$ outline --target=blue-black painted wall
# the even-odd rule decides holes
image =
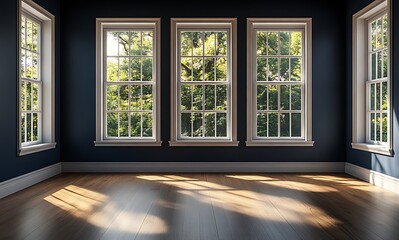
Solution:
[[[61,106],[62,112],[61,131],[62,137],[61,160],[66,161],[224,161],[236,162],[241,161],[307,161],[345,161],[346,110],[345,75],[346,66],[345,61],[345,1],[291,0],[278,1],[272,0],[235,2],[223,0],[192,4],[170,3],[165,7],[157,6],[151,1],[93,1],[69,0],[61,2],[62,17],[61,32],[62,79],[61,84]],[[238,23],[238,139],[241,143],[239,147],[194,147],[168,147],[167,142],[170,138],[170,17],[238,17]],[[245,147],[246,131],[246,17],[313,17],[313,132],[315,147]],[[161,121],[162,127],[161,138],[164,143],[162,147],[95,147],[93,142],[95,138],[95,114],[96,108],[95,87],[96,83],[95,48],[95,17],[161,17],[162,49],[161,69],[162,73]]]
[[[17,39],[18,0],[7,0],[5,1],[0,1],[0,7],[1,11],[0,18],[0,27],[1,31],[0,44],[0,110],[1,108],[0,120],[0,182],[50,165],[59,162],[60,158],[60,148],[58,144],[56,149],[24,156],[19,158],[17,155],[17,132],[18,128],[17,119],[17,89],[18,85],[17,68],[18,64],[17,57],[18,46]],[[35,2],[46,8],[50,12],[56,16],[57,29],[56,34],[56,103],[56,140],[59,145],[60,121],[60,98],[59,89],[60,77],[59,66],[60,60],[59,56],[60,42],[59,19],[60,21],[60,6],[58,0],[36,0]]]
[[[348,1],[347,6],[347,18],[346,16],[347,26],[347,71],[346,78],[347,82],[346,86],[347,94],[347,137],[346,141],[347,149],[347,162],[369,169],[395,177],[399,179],[399,123],[398,119],[399,115],[399,83],[399,68],[395,67],[399,62],[399,47],[394,45],[399,43],[399,4],[397,1],[391,0],[392,6],[392,47],[392,64],[393,68],[392,77],[392,91],[393,99],[392,103],[393,107],[393,121],[392,125],[393,129],[393,149],[395,153],[394,157],[389,157],[377,154],[372,154],[367,152],[355,150],[351,148],[352,124],[352,54],[352,40],[351,36],[352,26],[352,15],[354,14],[372,2],[372,0],[358,0],[356,1]]]

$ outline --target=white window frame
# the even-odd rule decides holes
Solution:
[[[160,64],[161,43],[160,36],[160,18],[97,18],[96,21],[96,141],[94,142],[95,146],[161,146],[160,133],[161,129],[160,122],[160,85],[161,81]],[[105,86],[106,82],[104,77],[105,67],[104,59],[105,39],[105,32],[113,30],[147,30],[149,29],[153,31],[153,77],[155,78],[153,90],[153,137],[143,137],[119,138],[115,137],[109,138],[106,137],[106,117],[105,119],[106,95]]]
[[[246,146],[313,146],[312,135],[312,18],[248,18],[247,21],[247,137]],[[256,43],[257,39],[256,35],[257,31],[269,31],[271,30],[282,31],[286,30],[302,32],[302,52],[303,62],[302,67],[303,88],[301,102],[302,100],[302,137],[257,137],[256,105],[257,92],[256,89],[257,85],[256,78],[257,74],[256,61]],[[285,82],[273,82],[274,85],[283,84]]]
[[[55,64],[55,16],[31,0],[24,0],[19,3],[18,38],[18,80],[19,84],[18,91],[18,144],[18,155],[21,156],[55,148],[56,147],[55,136]],[[25,15],[32,19],[40,25],[40,29],[39,44],[38,48],[40,52],[38,63],[39,86],[38,93],[38,100],[40,116],[38,126],[38,141],[22,144],[22,138],[21,125],[22,121],[21,116],[22,112],[21,99],[21,85],[22,81],[21,72],[21,35],[21,15]]]
[[[391,45],[391,15],[390,0],[376,0],[352,16],[352,19],[352,65],[352,144],[352,148],[355,149],[384,155],[393,156],[392,110],[391,103],[392,96],[391,87],[391,54],[392,50]],[[388,45],[387,49],[388,59],[387,87],[388,97],[388,131],[388,140],[387,144],[372,143],[368,141],[368,127],[367,108],[368,106],[366,93],[367,89],[366,85],[369,75],[369,62],[368,58],[369,52],[368,46],[369,42],[369,20],[381,14],[385,10],[388,18]]]
[[[238,143],[236,133],[236,113],[237,103],[236,88],[236,73],[237,65],[236,61],[237,51],[237,37],[236,33],[237,25],[237,18],[172,18],[171,21],[171,141],[169,141],[169,146],[238,146]],[[227,107],[227,137],[221,138],[213,138],[209,137],[205,138],[183,138],[179,136],[179,111],[180,107],[179,102],[180,97],[178,95],[180,91],[178,89],[180,86],[178,79],[179,73],[178,74],[180,56],[179,55],[180,50],[178,40],[181,38],[177,35],[183,30],[197,30],[206,31],[219,30],[225,30],[229,33],[228,66],[227,75],[229,79],[228,86],[228,99],[229,103]]]

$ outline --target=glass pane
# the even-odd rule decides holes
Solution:
[[[107,88],[107,110],[118,110],[118,85],[108,85]]]
[[[193,88],[193,110],[203,110],[203,86],[201,85],[194,85]]]
[[[277,81],[279,80],[278,65],[278,58],[268,58],[267,73],[268,81]]]
[[[280,73],[280,81],[288,81],[290,80],[289,75],[289,58],[281,58]]]
[[[382,60],[383,62],[382,56],[382,52],[383,51],[377,53],[377,78],[382,78],[382,63],[383,65]]]
[[[302,33],[300,32],[291,32],[290,52],[290,55],[300,56],[302,53]]]
[[[37,80],[39,76],[38,75],[38,55],[36,54],[32,54],[32,79],[33,79]]]
[[[107,81],[118,81],[118,58],[112,57],[108,57],[107,60]]]
[[[106,42],[107,40],[106,56],[118,56],[118,33],[116,32],[107,32],[107,37]]]
[[[387,113],[383,113],[382,116],[382,140],[383,142],[387,142],[388,134],[387,135],[388,131],[388,122]]]
[[[27,32],[26,45],[27,43],[26,47],[27,49],[32,50],[32,20],[31,22],[28,18],[26,25],[27,23]]]
[[[382,22],[383,32],[383,47],[387,47],[388,43],[388,38],[387,34],[388,28],[388,20],[387,15],[384,15],[383,18]]]
[[[257,136],[260,137],[267,137],[267,114],[257,114]]]
[[[301,67],[301,62],[302,62],[301,58],[291,58],[290,61],[290,75],[291,81],[299,81],[303,80],[301,78],[302,74]]]
[[[280,37],[280,51],[281,51],[280,55],[289,55],[290,49],[290,32],[281,32],[279,33]]]
[[[205,81],[215,81],[215,58],[205,58]]]
[[[38,111],[39,109],[39,84],[37,83],[32,83],[32,95],[33,105],[32,107],[34,111]]]
[[[188,58],[181,58],[181,81],[192,81],[192,58],[190,57]]]
[[[266,33],[264,32],[257,32],[257,55],[266,55]]]
[[[203,45],[202,32],[192,32],[193,46],[193,55],[196,56],[203,56]]]
[[[27,142],[31,142],[32,140],[32,115],[31,113],[27,113],[26,115],[27,121],[26,119],[27,135]]]
[[[141,114],[139,113],[132,113],[130,114],[131,118],[130,120],[131,122],[131,127],[130,131],[131,137],[141,137]]]
[[[118,114],[116,113],[108,113],[107,116],[107,136],[110,137],[118,137]]]
[[[127,85],[120,85],[119,87],[120,105],[120,110],[129,110],[129,86]]]
[[[152,58],[142,58],[142,81],[152,81]]]
[[[266,81],[266,58],[257,58],[257,81]]]
[[[227,110],[227,86],[225,85],[220,85],[216,86],[216,110]]]
[[[276,85],[269,85],[268,90],[268,97],[269,95],[268,104],[268,109],[271,110],[277,110],[278,108],[278,86]],[[270,119],[269,120],[270,122]]]
[[[38,44],[39,29],[37,28],[39,28],[38,24],[34,23],[33,26],[33,30],[32,28],[33,34],[33,40],[32,44],[33,44],[32,50],[36,52],[38,52],[39,45]]]
[[[132,85],[131,88],[131,93],[130,106],[130,110],[141,110],[141,99],[140,101],[141,93],[141,86],[139,85]]]
[[[182,32],[181,35],[181,55],[184,56],[191,56],[192,54],[192,45],[191,32]]]
[[[201,113],[192,113],[193,129],[193,137],[203,137],[203,127],[202,122],[203,114]]]
[[[130,58],[131,63],[131,81],[141,81],[141,62],[140,58]]]
[[[371,23],[371,41],[372,51],[373,51],[377,48],[376,45],[377,42],[376,37],[377,36],[376,33],[376,21],[375,21]]]
[[[129,55],[129,33],[127,32],[120,32],[119,35],[119,56],[125,56]]]
[[[186,137],[190,137],[192,136],[191,123],[191,113],[182,113],[181,116],[181,122],[180,120],[181,126],[181,135]]]
[[[211,32],[205,32],[204,38],[205,42],[205,55],[208,56],[214,56],[215,54],[215,33]]]
[[[181,94],[180,92],[181,100],[181,110],[191,110],[192,91],[190,90],[192,89],[190,85],[181,85]]]
[[[372,59],[371,74],[371,80],[377,79],[376,78],[376,63],[377,59],[376,59],[377,57],[376,53],[373,53],[371,57]]]
[[[215,35],[217,35],[217,38],[216,55],[222,56],[226,56],[227,54],[227,32],[219,32]]]
[[[150,113],[144,113],[143,112],[142,117],[143,125],[142,123],[143,128],[143,132],[142,136],[145,137],[152,137],[152,114]]]
[[[381,133],[380,128],[381,120],[380,113],[376,113],[376,141],[380,141],[381,139]]]
[[[370,110],[375,110],[375,84],[370,84],[370,95],[371,93],[370,98]]]
[[[193,80],[196,81],[202,81],[203,79],[203,63],[202,58],[198,58],[196,57],[194,58],[193,59]]]
[[[301,137],[301,113],[292,113],[291,116],[292,117],[291,122],[291,137]]]
[[[288,85],[281,85],[280,88],[280,104],[281,110],[290,110],[290,86]]]
[[[20,68],[22,69],[20,69],[21,73],[21,77],[26,77],[26,50],[21,50],[21,64]]]
[[[382,110],[387,110],[388,108],[388,97],[387,86],[387,82],[382,82]]]
[[[269,113],[268,116],[268,136],[271,137],[277,137],[278,135],[278,114],[276,113]]]
[[[146,55],[151,56],[153,55],[153,33],[151,32],[142,32],[142,55]]]
[[[21,47],[24,48],[26,47],[25,43],[26,39],[26,19],[23,15],[21,18]]]
[[[376,22],[377,20],[377,49],[383,48],[382,47],[382,23],[381,19],[377,19]]]
[[[371,113],[370,118],[370,125],[371,123],[370,130],[370,139],[371,141],[375,141],[376,140],[375,137],[375,124],[376,126],[375,118],[375,114],[373,113]]]
[[[26,83],[25,81],[21,81],[21,87],[20,89],[21,93],[20,98],[21,110],[23,111],[25,110],[26,98],[27,94],[26,96]]]
[[[215,86],[213,85],[205,85],[205,110],[215,110]]]
[[[216,80],[219,81],[227,81],[227,58],[217,58],[216,61]]]
[[[142,85],[142,100],[143,110],[152,110],[153,103],[152,86],[153,85]]]
[[[217,113],[216,116],[216,133],[217,137],[227,137],[227,117],[226,113]]]
[[[33,113],[33,134],[32,139],[33,137],[32,141],[38,141],[39,139],[38,133],[39,123],[38,115],[37,113]]]
[[[128,81],[129,71],[129,58],[119,58],[119,81]]]
[[[267,110],[267,86],[265,85],[257,85],[257,110]]]
[[[301,110],[301,90],[302,86],[300,85],[291,85],[291,110]]]
[[[27,103],[26,106],[26,110],[30,111],[31,109],[32,111],[31,103],[32,105],[32,83],[28,82],[26,82],[27,89],[26,90],[26,99]]]
[[[128,113],[119,113],[119,122],[120,120],[119,131],[120,137],[128,137],[129,135],[129,129],[128,131],[129,126],[129,122]]]
[[[383,53],[383,77],[386,78],[388,73],[388,61],[387,50],[384,50]]]
[[[276,32],[268,32],[267,34],[268,40],[267,38],[268,43],[267,48],[267,54],[270,55],[277,55],[278,53],[278,33]]]
[[[140,32],[131,32],[130,35],[130,55],[132,56],[136,56],[141,55],[141,37]]]
[[[33,76],[33,60],[32,53],[28,51],[27,50],[26,66],[26,77],[28,78],[32,78]]]
[[[205,137],[215,137],[215,122],[216,114],[214,113],[205,113]]]
[[[26,135],[25,137],[25,115],[23,112],[21,115],[21,143],[27,142],[25,140]]]
[[[376,110],[381,110],[380,100],[381,98],[381,92],[380,83],[376,83]]]
[[[280,136],[283,137],[290,137],[290,114],[288,113],[282,113],[280,116]]]

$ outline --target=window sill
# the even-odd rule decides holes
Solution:
[[[300,140],[297,141],[293,140],[267,140],[269,141],[261,140],[254,140],[252,141],[246,141],[246,146],[252,147],[252,146],[256,147],[257,146],[263,146],[268,147],[268,146],[272,147],[279,146],[297,146],[310,147],[314,146],[314,141],[310,141]]]
[[[47,150],[56,148],[56,143],[40,143],[42,144],[37,144],[29,146],[23,147],[20,148],[19,152],[19,156],[21,156],[35,153]]]
[[[126,141],[112,141],[108,140],[106,141],[95,141],[94,143],[96,147],[130,147],[128,146],[135,147],[139,147],[150,146],[148,147],[155,146],[161,146],[163,142],[159,141],[142,141],[138,142]]]
[[[191,147],[234,147],[238,146],[239,142],[240,141],[226,141],[204,140],[198,141],[184,140],[180,140],[178,141],[169,141],[169,145],[173,147],[181,147],[179,146],[186,147],[184,146]]]
[[[373,153],[380,154],[388,156],[393,156],[394,154],[392,150],[385,146],[377,145],[362,143],[352,143],[352,148],[358,150],[365,151]]]

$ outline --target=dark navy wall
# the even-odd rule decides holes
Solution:
[[[69,0],[61,2],[62,16],[62,53],[62,66],[61,99],[62,119],[61,124],[62,138],[61,161],[68,161],[224,161],[241,162],[250,161],[345,161],[345,107],[346,103],[345,86],[345,2],[311,0],[292,0],[278,1],[272,0],[235,2],[223,0],[202,3],[196,5],[172,3],[165,7],[157,6],[151,1],[93,1]],[[241,143],[239,147],[197,147],[193,148],[183,147],[169,147],[167,144],[170,134],[170,17],[238,17],[238,139]],[[246,132],[246,17],[313,17],[313,137],[315,141],[315,147],[245,147]],[[164,143],[162,147],[95,147],[93,142],[95,138],[95,114],[96,106],[95,89],[96,83],[95,72],[96,68],[95,63],[95,21],[96,17],[161,17],[162,60],[162,107],[162,129],[161,138]]]
[[[347,15],[346,19],[347,23],[347,73],[346,77],[347,81],[346,87],[347,91],[347,137],[346,141],[347,149],[347,162],[369,169],[395,177],[399,178],[399,127],[399,120],[398,122],[399,112],[398,106],[399,100],[399,68],[395,67],[399,62],[399,47],[394,45],[399,43],[399,3],[392,0],[392,15],[393,19],[392,32],[392,43],[393,48],[392,59],[392,64],[393,68],[392,79],[393,111],[393,141],[394,145],[393,149],[396,154],[392,157],[385,156],[352,149],[350,143],[351,143],[352,129],[352,105],[351,101],[352,97],[352,40],[351,36],[352,26],[352,15],[354,14],[372,2],[372,0],[359,0],[355,1],[348,1],[347,8]]]
[[[17,89],[18,85],[17,68],[18,64],[17,57],[18,46],[17,39],[18,0],[8,0],[6,1],[0,1],[0,7],[1,11],[0,18],[0,27],[1,31],[0,44],[0,81],[1,85],[0,90],[0,110],[1,108],[0,122],[0,182],[50,165],[59,162],[60,158],[60,148],[58,145],[56,149],[19,157],[17,155],[17,132],[18,128],[17,119]],[[59,135],[60,131],[59,116],[59,81],[60,77],[59,70],[59,48],[60,44],[59,39],[59,25],[57,25],[56,60],[56,140],[59,145]],[[59,23],[60,7],[58,0],[36,0],[40,5],[56,16],[56,22]]]

